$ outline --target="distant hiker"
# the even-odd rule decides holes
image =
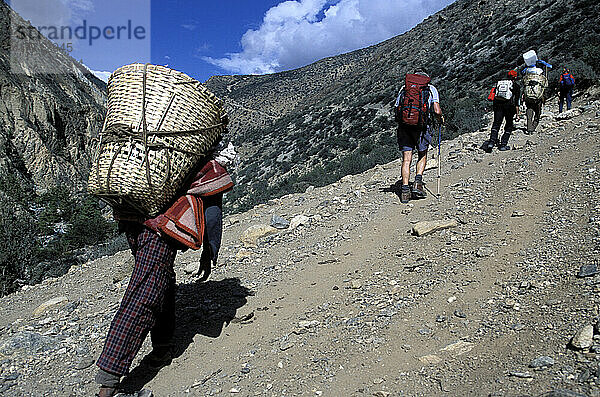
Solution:
[[[199,274],[202,280],[207,279],[212,265],[216,262],[221,243],[222,229],[222,194],[232,188],[233,183],[224,166],[235,159],[235,151],[231,145],[224,150],[201,162],[188,190],[166,213],[152,219],[148,219],[137,213],[120,208],[114,208],[115,217],[119,222],[119,229],[125,233],[135,261],[133,272],[119,308],[113,320],[101,354],[96,363],[99,368],[95,380],[100,386],[99,397],[110,397],[116,394],[122,376],[126,375],[146,336],[150,331],[153,350],[144,361],[152,370],[169,364],[172,359],[172,339],[175,327],[175,273],[173,267],[177,249],[197,248],[203,240]],[[175,222],[186,227],[181,229],[174,228],[168,222]],[[203,230],[203,235],[197,235],[198,230]],[[196,227],[205,224],[204,229]],[[181,231],[185,228],[189,233]]]
[[[548,81],[543,70],[539,67],[534,65],[523,69],[524,74],[523,81],[524,86],[523,91],[523,100],[526,106],[526,113],[527,123],[526,134],[532,134],[536,129],[539,122],[545,97],[545,91],[548,85]]]
[[[403,160],[401,170],[402,185],[400,198],[402,203],[406,203],[412,198],[418,199],[427,197],[424,189],[423,174],[425,169],[428,149],[431,142],[434,118],[439,124],[443,123],[442,111],[439,102],[439,94],[436,88],[430,84],[431,78],[424,72],[418,71],[412,74],[405,74],[405,84],[399,91],[395,104],[395,118],[398,123],[397,136],[399,147],[403,155]],[[410,174],[410,167],[414,149],[418,152],[415,180],[411,191],[409,184]]]
[[[514,128],[514,118],[518,116],[521,93],[519,85],[516,81],[518,74],[515,70],[508,71],[508,79],[498,81],[489,97],[493,100],[493,105],[494,117],[489,140],[484,142],[483,149],[489,154],[496,145],[500,151],[509,150],[508,142],[511,134]],[[503,121],[505,121],[504,132],[500,141],[498,140],[499,132]]]
[[[575,84],[575,79],[568,68],[565,68],[559,79],[559,113],[563,113],[563,105],[566,98],[567,110],[571,110],[572,101],[572,97],[573,91]]]

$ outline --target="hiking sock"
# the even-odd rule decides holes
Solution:
[[[121,376],[109,372],[99,368],[97,374],[95,378],[96,383],[97,383],[103,387],[114,388],[119,387],[120,378]]]
[[[410,199],[412,194],[411,193],[410,186],[408,185],[402,185],[400,196],[400,201],[403,203],[408,203]]]
[[[423,175],[416,175],[415,178],[415,182],[422,182],[423,180]]]

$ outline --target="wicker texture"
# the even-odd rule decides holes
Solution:
[[[145,215],[154,216],[161,212],[171,202],[190,172],[226,131],[227,117],[220,100],[200,83],[184,74],[162,66],[138,64],[123,66],[109,77],[107,114],[88,183],[88,191],[115,206],[126,205],[134,208]]]

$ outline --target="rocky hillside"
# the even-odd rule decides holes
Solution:
[[[0,175],[17,174],[19,181],[39,192],[60,184],[80,189],[84,187],[90,162],[89,149],[92,139],[97,137],[102,125],[104,115],[105,85],[84,67],[46,40],[32,41],[28,49],[32,55],[23,58],[24,62],[11,66],[11,20],[16,19],[29,26],[3,2],[0,2],[0,45],[2,49],[0,56]],[[33,73],[40,64],[55,66],[52,70],[70,71],[69,73],[41,74]]]
[[[123,385],[128,391],[148,387],[157,396],[485,396],[591,397],[600,395],[600,324],[598,320],[600,269],[600,99],[578,96],[575,109],[557,118],[555,100],[547,107],[537,134],[523,135],[523,121],[511,141],[512,151],[486,154],[477,148],[489,133],[486,127],[443,144],[441,196],[400,205],[396,184],[401,164],[396,160],[323,187],[309,187],[306,192],[287,195],[243,213],[226,216],[220,262],[209,281],[201,284],[193,277],[201,255],[190,251],[177,256],[177,323],[174,362],[157,372],[148,368],[142,359],[150,351],[148,340]],[[0,395],[91,396],[96,390],[94,361],[100,353],[108,327],[126,286],[131,268],[131,255],[127,251],[72,267],[66,276],[47,280],[0,299]],[[410,231],[421,230],[423,221],[444,222],[448,228],[417,236]],[[435,167],[425,173],[428,188],[435,191]]]
[[[265,76],[239,76],[213,77],[205,83],[221,97],[225,98],[232,116],[235,139],[244,152],[238,179],[243,188],[230,198],[234,208],[246,208],[287,192],[302,191],[309,185],[330,183],[347,174],[360,172],[379,163],[389,161],[397,156],[390,105],[402,83],[404,73],[416,67],[424,67],[431,75],[442,96],[442,103],[448,124],[444,136],[451,137],[480,128],[486,105],[485,98],[490,86],[509,69],[524,66],[520,55],[533,47],[542,58],[557,66],[549,76],[554,82],[563,66],[570,66],[582,87],[596,82],[600,71],[600,28],[595,20],[600,13],[600,3],[590,0],[511,0],[503,2],[488,0],[459,0],[426,20],[407,33],[366,49],[327,59],[297,70]]]
[[[46,40],[32,41],[31,56],[24,58],[25,62],[18,65],[11,65],[10,57],[11,41],[10,34],[11,20],[16,18],[29,26],[3,2],[0,2],[0,45],[3,49],[0,59],[0,175],[17,174],[22,183],[30,184],[38,192],[60,184],[82,189],[86,180],[90,162],[89,147],[92,139],[97,137],[102,125],[104,114],[105,85],[88,70]],[[60,69],[71,73],[49,74],[30,73],[39,63],[47,64],[52,63],[60,65]]]
[[[83,245],[102,240],[106,234],[90,215],[100,213],[90,200],[80,199],[74,200],[70,197],[84,190],[91,161],[91,147],[101,128],[104,116],[105,84],[92,75],[90,71],[46,40],[19,41],[23,46],[17,48],[15,42],[11,42],[11,20],[16,25],[31,26],[9,8],[4,1],[0,1],[0,106],[0,238],[3,242],[0,252],[0,295],[24,283],[32,283],[50,275],[61,274],[71,262],[64,253]],[[78,217],[80,225],[87,223],[87,228],[99,226],[101,238],[73,243],[86,233],[72,224]],[[71,236],[76,238],[71,243],[59,239],[69,227]],[[54,205],[57,198],[61,198],[59,206]],[[48,73],[36,73],[41,69]],[[20,56],[12,58],[13,53]]]

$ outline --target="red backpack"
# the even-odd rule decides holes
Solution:
[[[429,117],[429,100],[430,92],[428,85],[431,80],[430,77],[418,74],[406,74],[405,79],[405,86],[403,95],[397,109],[399,115],[401,115],[400,122],[406,125],[423,127],[424,128],[428,125]]]

